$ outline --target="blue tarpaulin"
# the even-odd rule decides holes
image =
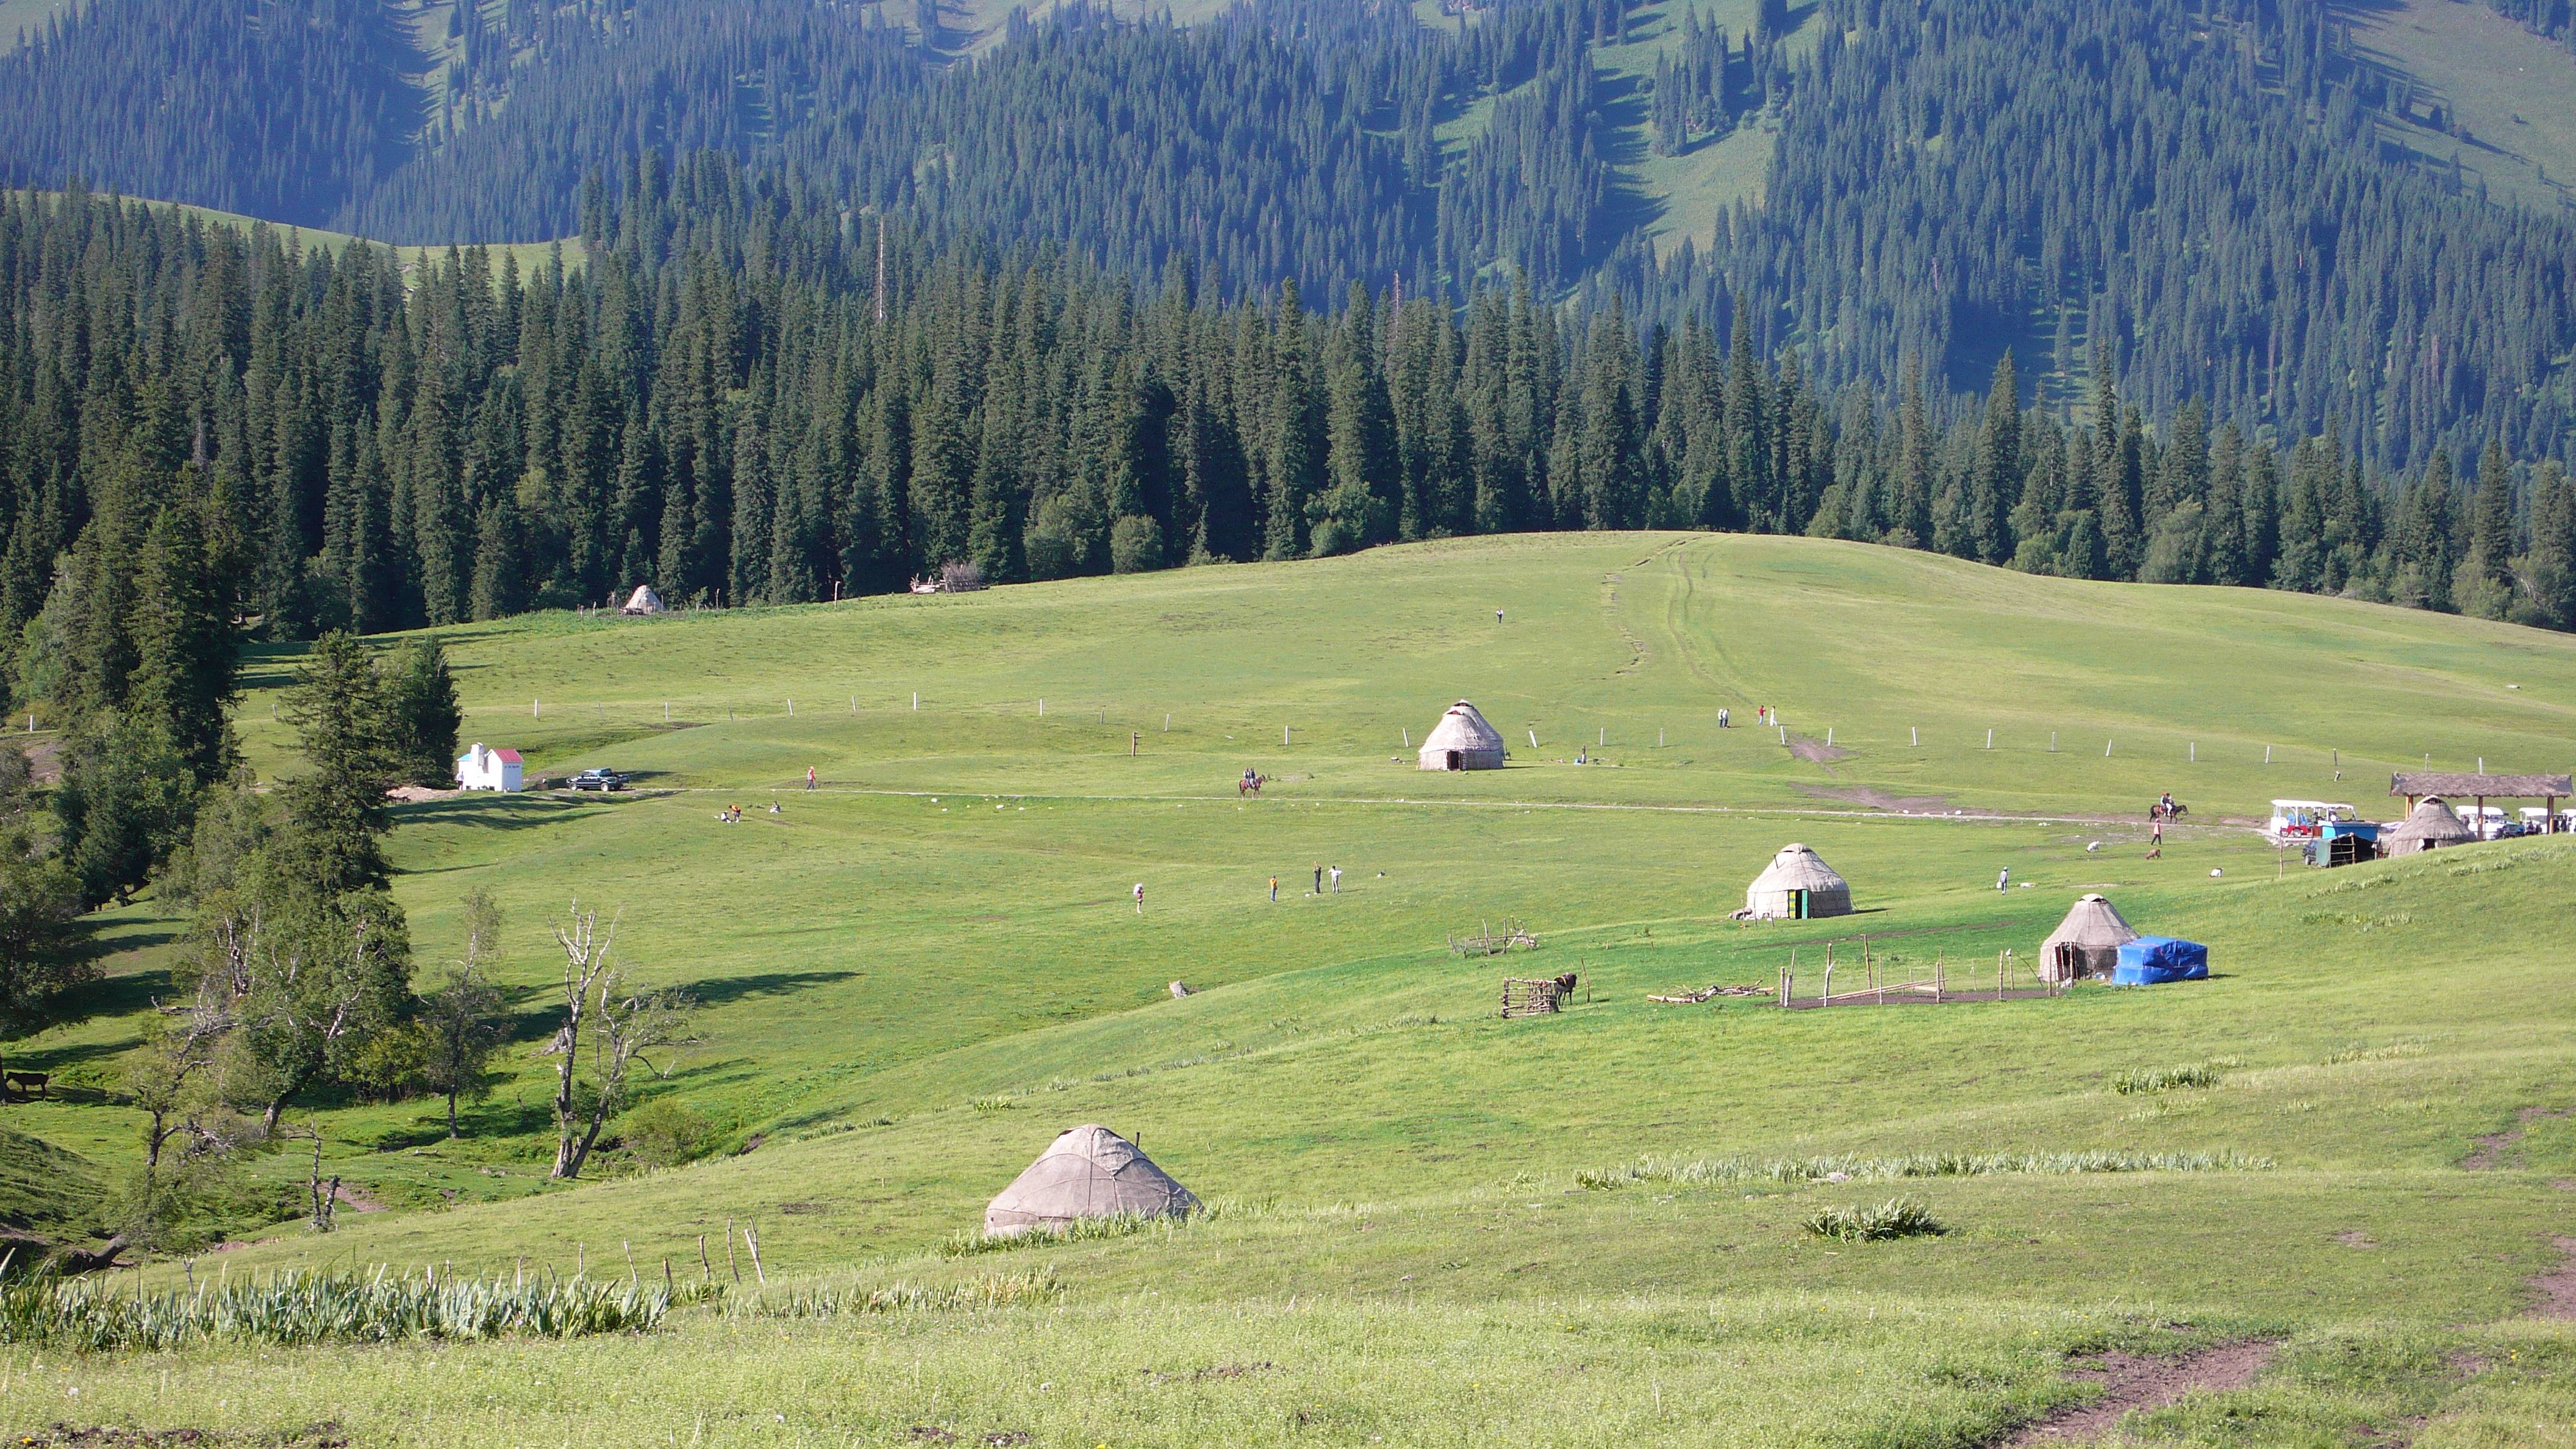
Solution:
[[[2208,950],[2200,943],[2160,936],[2141,936],[2119,946],[2113,984],[2143,985],[2202,979],[2208,976]]]

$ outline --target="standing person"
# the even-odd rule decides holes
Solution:
[[[1341,868],[1337,865],[1330,867],[1329,871],[1332,893],[1338,893],[1342,872]]]
[[[1318,863],[1314,866],[1313,877],[1313,893],[1320,896],[1324,890],[1323,871],[1322,863]]]
[[[1278,898],[1278,880],[1275,874],[1269,878],[1269,900],[1275,904]]]
[[[1722,707],[1718,713],[1718,724],[1721,729],[1730,728],[1729,711]]]
[[[815,768],[809,765],[806,775],[805,787],[809,792],[817,789],[817,774]]]
[[[2008,867],[1999,872],[1998,880],[1996,888],[1999,892],[2006,890],[2009,880],[2009,869]]]
[[[2151,848],[2147,858],[2161,859],[2161,847],[2164,834],[2163,828],[2164,820],[2160,817],[2151,823]]]
[[[1136,912],[1141,915],[1144,907],[1145,891],[1145,885],[1140,882],[1135,884],[1133,890]]]
[[[1498,607],[1495,612],[1498,625],[1502,623],[1504,619],[1504,610]]]

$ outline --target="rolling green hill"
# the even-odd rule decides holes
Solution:
[[[424,964],[456,950],[456,898],[480,885],[502,900],[518,1021],[508,1084],[448,1143],[433,1103],[334,1107],[313,1116],[364,1206],[326,1238],[290,1226],[164,1279],[320,1262],[600,1272],[728,1275],[727,1225],[758,1224],[766,1279],[653,1335],[566,1345],[186,1353],[52,1366],[85,1422],[275,1434],[330,1419],[366,1443],[551,1442],[1526,1443],[1981,1444],[2088,1389],[2060,1375],[2074,1354],[2279,1340],[2258,1382],[2131,1422],[2153,1444],[2354,1442],[2424,1420],[2418,1443],[2559,1443],[2576,1335],[2526,1313],[2576,1178],[2560,953],[2576,883],[2571,841],[2507,842],[2322,875],[2286,863],[2242,825],[2273,795],[2331,794],[2381,808],[2391,767],[2564,769],[2576,703],[2576,640],[2312,597],[2044,580],[1890,549],[1752,537],[1595,534],[1439,542],[1338,559],[644,621],[547,615],[451,633],[473,739],[522,747],[539,776],[604,762],[642,776],[628,798],[461,798],[403,806],[397,881]],[[658,1089],[716,1122],[727,1158],[647,1172],[612,1150],[595,1184],[543,1187],[549,927],[575,898],[615,914],[633,978],[697,992],[704,1038]],[[1721,981],[1813,992],[1829,940],[1847,988],[1863,933],[1888,973],[1992,991],[2083,889],[2106,890],[2137,925],[2209,942],[2213,981],[2047,999],[1791,1012],[1751,999],[1667,1007],[1644,998]],[[950,1258],[991,1195],[1061,1128],[1088,1120],[1123,1130],[1220,1210],[1188,1227]],[[12,1123],[109,1163],[131,1153],[132,1115],[99,1099],[175,946],[148,902],[127,912],[94,1015],[11,1048],[71,1079],[72,1101],[9,1106]],[[1725,918],[1764,859],[1794,838],[1852,878],[1859,916],[1747,926]],[[1455,778],[1413,771],[1407,744],[1464,694],[1510,736],[1509,768]],[[1810,1212],[1903,1194],[1948,1227],[1940,1237],[1837,1245],[1799,1229]],[[893,1286],[969,1289],[1023,1306],[827,1314],[814,1294]],[[1495,1020],[1500,977],[1568,971],[1584,984],[1561,1017]],[[263,777],[292,770],[269,706],[290,659],[259,667],[240,722]],[[1443,938],[1511,918],[1540,936],[1536,955],[1461,961]],[[2141,807],[2170,787],[2193,811],[2149,858]],[[1897,1177],[1924,1154],[1991,1155],[1973,1175]],[[1769,703],[1800,751],[1750,720]]]

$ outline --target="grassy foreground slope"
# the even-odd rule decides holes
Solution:
[[[318,1262],[695,1273],[703,1234],[721,1277],[728,1222],[757,1221],[772,1286],[643,1338],[575,1344],[51,1360],[0,1352],[0,1428],[77,1421],[269,1434],[334,1421],[359,1442],[1042,1443],[1539,1443],[1980,1444],[2085,1389],[2061,1376],[2070,1352],[2280,1338],[2264,1378],[2131,1424],[2158,1444],[2568,1443],[2576,1333],[2527,1312],[2576,1206],[2563,943],[2576,896],[2576,841],[2516,842],[2327,874],[2287,870],[2242,826],[2270,795],[2336,791],[2376,805],[2392,764],[2563,770],[2576,706],[2576,640],[2331,600],[2042,580],[1907,553],[1794,540],[1597,535],[1428,545],[1331,560],[651,622],[541,617],[452,634],[476,738],[524,746],[539,774],[609,762],[647,775],[635,799],[444,801],[410,807],[393,843],[424,963],[453,950],[455,898],[485,885],[509,910],[522,1043],[543,1039],[544,924],[573,895],[620,909],[635,974],[704,996],[707,1039],[666,1088],[758,1149],[699,1166],[543,1191],[543,1062],[514,1050],[511,1081],[449,1145],[425,1103],[323,1113],[339,1171],[392,1205],[320,1239],[293,1229],[196,1264],[198,1275]],[[1817,972],[1826,940],[1973,987],[2088,888],[2107,889],[2137,923],[2209,941],[2219,977],[2190,987],[2025,1001],[1787,1013],[1749,1001],[1659,1007],[1646,993]],[[939,1249],[1061,1127],[1112,1123],[1224,1211],[1178,1230],[952,1259]],[[1744,926],[1724,920],[1763,858],[1803,838],[1852,878],[1864,913],[1849,922]],[[1417,774],[1403,746],[1463,693],[1514,737],[1512,769],[1461,779]],[[1950,1228],[1940,1238],[1839,1245],[1805,1235],[1807,1214],[1904,1192]],[[983,1286],[1013,1306],[778,1318],[799,1292]],[[106,1163],[132,1134],[122,1108],[87,1100],[12,1108],[13,1124]],[[11,1063],[103,1074],[135,1026],[114,1012],[12,1048]],[[1590,995],[1558,1019],[1493,1020],[1501,974],[1580,970]],[[1511,914],[1543,935],[1537,956],[1461,963],[1442,935]],[[103,999],[139,1002],[172,948],[145,906]],[[2137,811],[2170,786],[2201,821],[2146,859]],[[1896,1180],[1885,1174],[1922,1153],[2005,1155],[1991,1175]],[[279,658],[241,712],[264,773],[285,763],[268,707]],[[1833,751],[1794,752],[1749,722],[1762,702]],[[2181,1067],[2211,1084],[2122,1093],[2123,1076]],[[1263,799],[1239,802],[1230,781],[1247,766],[1275,776]],[[2089,1151],[2164,1171],[2069,1173]],[[1307,895],[1316,862],[1344,867],[1342,894]]]

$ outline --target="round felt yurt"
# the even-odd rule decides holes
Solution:
[[[1502,768],[1506,756],[1503,739],[1471,702],[1462,699],[1452,706],[1424,740],[1417,755],[1420,770],[1458,771]]]
[[[2041,945],[2038,973],[2043,981],[2063,982],[2081,979],[2111,979],[2117,967],[2119,946],[2139,938],[2137,933],[2104,896],[2090,892],[2080,897],[2054,932]]]
[[[2391,856],[2403,856],[2427,850],[2474,843],[2478,836],[2440,797],[2428,797],[2421,801],[2405,821],[2382,836],[2385,853]]]
[[[1793,843],[1783,847],[1747,890],[1746,905],[1735,917],[1750,920],[1822,918],[1852,914],[1850,884],[1821,860],[1817,853],[1805,844]]]
[[[1200,1206],[1194,1195],[1154,1164],[1137,1146],[1101,1125],[1086,1124],[1063,1131],[1040,1157],[987,1206],[985,1235],[1005,1238],[1033,1231],[1060,1231],[1081,1218],[1180,1216]]]

